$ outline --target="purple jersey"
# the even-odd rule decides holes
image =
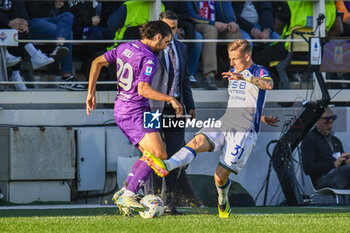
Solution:
[[[115,101],[115,115],[122,115],[126,114],[139,113],[141,109],[148,110],[149,108],[149,104],[148,99],[138,94],[138,82],[144,82],[151,83],[158,64],[158,61],[151,48],[139,41],[132,42],[121,44],[116,48],[105,53],[104,56],[109,64],[116,63],[117,67],[117,73],[118,89]]]

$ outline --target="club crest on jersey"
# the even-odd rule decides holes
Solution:
[[[152,71],[152,67],[149,66],[147,67],[146,68],[145,74],[147,75],[151,75]]]

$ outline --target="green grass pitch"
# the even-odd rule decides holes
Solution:
[[[259,207],[233,208],[235,215],[228,219],[221,219],[217,216],[217,212],[216,208],[179,208],[180,211],[187,214],[180,216],[175,216],[165,215],[159,218],[149,219],[143,219],[137,215],[133,218],[127,218],[119,215],[116,208],[74,209],[48,209],[44,210],[40,209],[0,210],[0,233],[15,232],[32,233],[49,232],[92,232],[96,233],[115,232],[153,232],[151,233],[165,232],[169,233],[174,232],[186,233],[191,232],[218,232],[222,233],[229,232],[257,232],[261,233],[268,232],[304,232],[308,233],[313,232],[338,232],[350,232],[350,206],[340,206],[334,207],[330,206],[322,207],[311,206],[309,207]]]

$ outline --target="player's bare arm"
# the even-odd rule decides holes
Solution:
[[[255,85],[259,88],[265,90],[270,90],[272,89],[274,84],[273,85],[273,80],[270,78],[261,78],[253,76],[252,75],[250,82]]]
[[[278,117],[273,117],[271,114],[270,116],[262,115],[261,118],[261,122],[265,123],[266,124],[274,127],[278,127],[277,123],[280,121]]]
[[[227,71],[222,73],[223,78],[227,78],[229,80],[244,80],[251,83],[255,85],[259,88],[265,90],[271,90],[273,87],[273,80],[270,78],[262,78],[253,76],[247,77],[240,73],[235,73],[231,71]]]
[[[96,106],[96,97],[95,99],[96,83],[98,78],[102,67],[108,65],[108,63],[103,54],[102,56],[97,57],[92,63],[89,76],[89,83],[88,92],[86,100],[86,109],[87,115],[90,115],[90,112],[94,110]]]
[[[146,98],[156,100],[168,102],[170,102],[175,111],[177,116],[179,117],[179,116],[183,115],[183,108],[182,106],[174,97],[164,94],[153,89],[149,83],[145,82],[139,82],[138,85],[138,94]]]

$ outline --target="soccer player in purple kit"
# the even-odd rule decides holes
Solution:
[[[175,110],[178,116],[182,115],[183,111],[182,105],[173,97],[161,93],[153,89],[151,86],[152,79],[158,65],[158,61],[155,53],[165,49],[172,38],[172,33],[170,27],[165,23],[161,21],[150,21],[140,27],[141,40],[122,44],[115,48],[96,58],[92,63],[90,72],[88,93],[86,101],[86,109],[88,116],[95,109],[96,103],[95,93],[97,80],[102,67],[113,63],[117,63],[117,73],[118,89],[115,101],[114,112],[115,119],[118,126],[127,137],[143,154],[149,153],[161,159],[166,159],[167,155],[158,130],[154,129],[143,129],[143,111],[150,111],[148,99],[152,99],[156,100],[169,102]],[[144,206],[134,199],[136,192],[142,187],[153,171],[145,161],[145,156],[142,156],[133,166],[127,178],[125,186],[113,195],[113,200],[119,208],[122,214],[127,215],[132,215],[131,210],[139,211],[144,209]]]

